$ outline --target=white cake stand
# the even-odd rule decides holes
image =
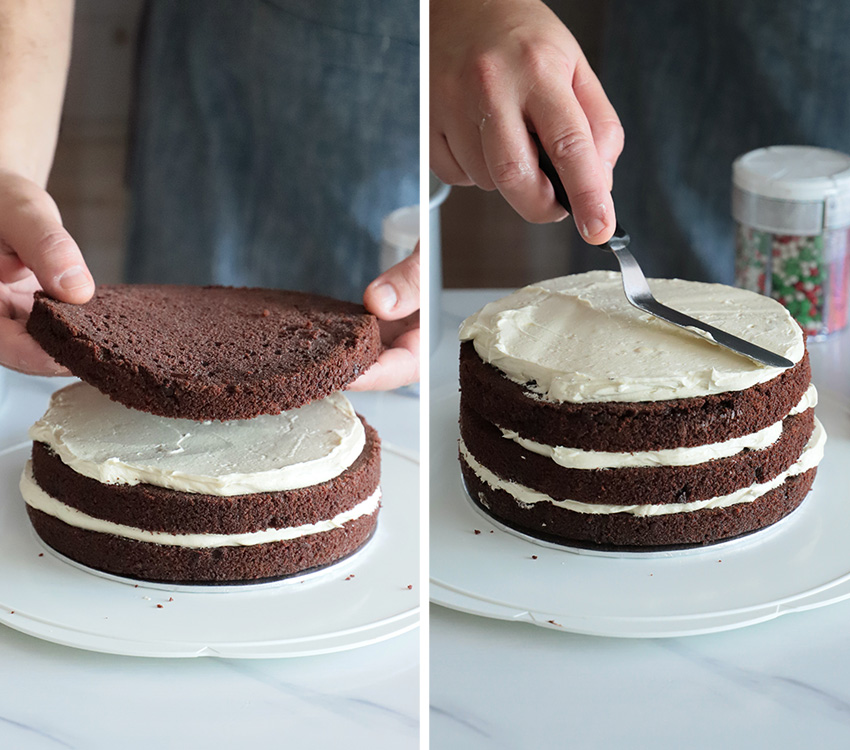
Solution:
[[[431,600],[437,604],[477,615],[529,623],[558,630],[617,637],[655,637],[699,634],[746,626],[785,614],[825,605],[850,597],[850,544],[846,541],[850,522],[850,505],[847,501],[846,468],[850,460],[850,405],[838,396],[821,390],[817,413],[828,434],[826,452],[812,490],[798,510],[771,529],[732,542],[684,552],[595,555],[543,543],[509,531],[479,513],[466,498],[457,459],[457,394],[447,391],[432,400],[431,443]]]

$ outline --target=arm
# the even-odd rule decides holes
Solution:
[[[512,206],[528,221],[543,222],[562,220],[566,213],[555,201],[552,187],[537,166],[537,154],[528,132],[535,131],[560,174],[574,210],[576,225],[589,243],[600,244],[611,237],[616,223],[611,195],[612,171],[623,145],[623,131],[616,114],[573,36],[541,0],[431,0],[431,108],[430,141],[432,170],[447,184],[476,185],[486,190],[498,189]]]
[[[44,189],[53,158],[70,55],[73,0],[1,0],[0,5],[0,364],[20,371],[37,374],[58,374],[63,372],[23,330],[35,290],[42,288],[60,300],[75,303],[87,302],[94,290],[94,283],[76,244],[64,228],[56,205]]]

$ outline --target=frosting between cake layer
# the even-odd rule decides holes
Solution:
[[[667,400],[743,390],[775,378],[784,371],[780,368],[765,366],[662,321],[631,306],[625,298],[619,273],[595,271],[532,284],[488,305],[470,317],[461,325],[460,340],[471,340],[478,356],[533,393],[554,402],[634,402]],[[654,278],[649,284],[660,302],[784,356],[795,363],[801,360],[806,350],[801,329],[782,305],[763,295],[722,285]]]
[[[459,443],[460,452],[464,461],[481,480],[494,489],[508,492],[521,506],[528,507],[539,502],[548,502],[558,507],[581,513],[594,514],[606,514],[623,513],[635,516],[656,516],[692,512],[705,509],[722,508],[738,504],[752,502],[783,483],[787,478],[805,473],[818,465],[823,456],[826,434],[820,422],[815,418],[815,427],[811,437],[797,461],[770,481],[749,486],[726,495],[688,503],[621,505],[588,503],[566,499],[560,500],[515,482],[502,479],[478,462],[471,454],[461,439]]]
[[[543,444],[524,438],[513,430],[501,429],[502,435],[532,452],[549,458],[559,465],[568,468],[587,470],[658,466],[687,466],[700,464],[708,461],[730,457],[746,449],[761,450],[770,446],[780,438],[783,429],[782,420],[757,432],[721,442],[703,445],[650,451],[618,452],[590,451],[576,448]],[[798,404],[787,415],[792,416],[805,412],[817,404],[817,392],[814,385],[810,385]]]
[[[296,489],[328,481],[342,473],[359,457],[365,445],[365,429],[345,396],[340,393],[279,414],[226,422],[201,422],[157,416],[126,408],[84,383],[75,383],[54,393],[46,414],[29,429],[31,439],[45,443],[73,471],[104,484],[148,484],[184,492],[229,496]]]
[[[96,518],[65,504],[44,492],[35,481],[32,472],[31,462],[28,462],[20,480],[20,490],[25,501],[29,506],[50,515],[71,526],[91,531],[108,534],[143,542],[199,549],[232,546],[247,546],[284,541],[341,528],[348,522],[375,512],[380,504],[381,492],[379,488],[368,498],[352,508],[337,515],[330,519],[311,524],[239,534],[176,534],[150,531]]]

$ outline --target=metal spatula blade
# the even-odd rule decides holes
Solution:
[[[630,236],[617,224],[614,234],[606,244],[594,246],[613,253],[619,262],[625,296],[633,306],[671,324],[682,328],[694,335],[700,335],[694,328],[707,334],[713,342],[765,365],[784,368],[792,367],[794,363],[784,357],[662,304],[655,299],[643,272],[628,248]],[[543,148],[536,134],[531,134],[538,149],[540,167],[553,186],[556,200],[572,215],[571,208],[566,191],[553,164]]]

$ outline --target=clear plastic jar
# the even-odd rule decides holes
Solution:
[[[768,295],[782,303],[812,338],[820,338],[845,327],[848,319],[848,282],[850,278],[850,155],[826,149],[800,146],[776,146],[752,151],[738,158],[733,165],[732,215],[736,222],[736,285]]]

